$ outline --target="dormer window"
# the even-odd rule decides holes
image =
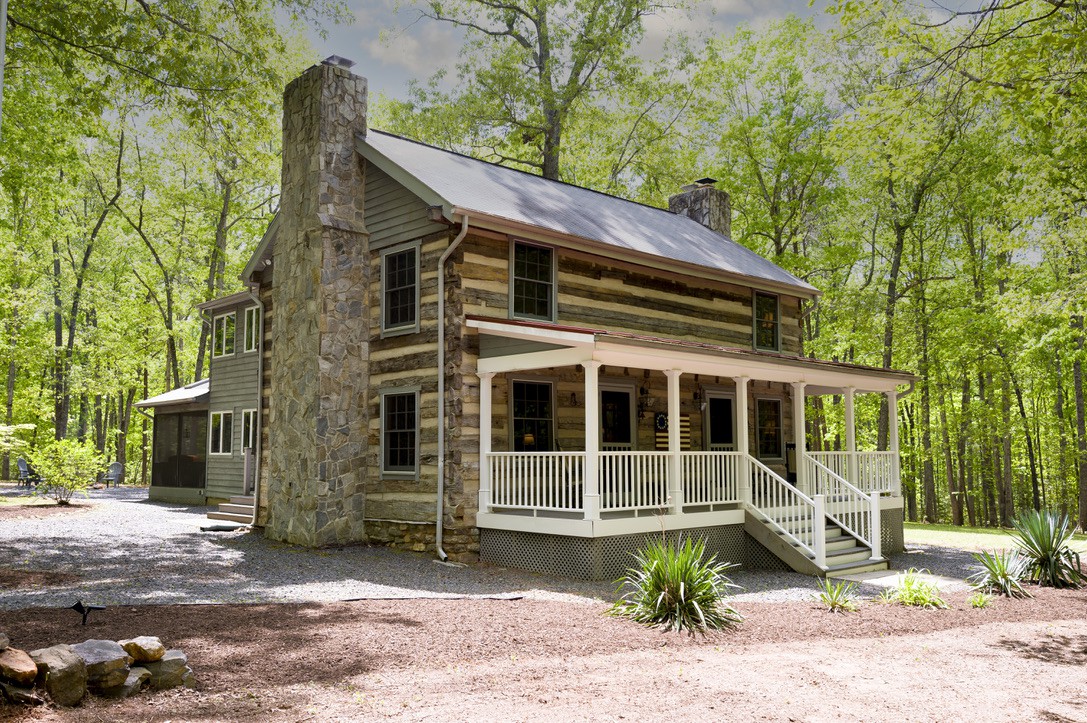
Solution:
[[[554,252],[552,248],[534,245],[521,242],[514,242],[511,257],[511,272],[510,309],[512,318],[530,319],[550,321],[555,320],[555,275]]]
[[[760,292],[754,292],[754,347],[759,350],[780,351],[780,308],[779,299],[777,295]]]

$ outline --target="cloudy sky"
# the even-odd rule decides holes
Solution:
[[[352,24],[332,27],[324,39],[314,35],[311,40],[322,58],[334,54],[356,61],[355,72],[368,78],[371,91],[394,97],[404,97],[409,79],[426,79],[442,68],[454,68],[462,37],[456,30],[445,24],[419,18],[417,9],[406,0],[398,4],[397,0],[347,0],[356,19]],[[647,23],[647,34],[642,53],[650,55],[659,50],[665,38],[676,28],[692,32],[728,33],[741,23],[757,25],[793,13],[804,16],[822,15],[823,2],[818,2],[816,8],[810,8],[807,0],[705,0],[693,16],[676,12],[650,18]]]

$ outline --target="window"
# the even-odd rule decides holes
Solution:
[[[215,317],[213,323],[213,357],[220,357],[234,354],[235,338],[235,315],[233,312],[228,314]]]
[[[210,443],[210,454],[232,455],[233,429],[233,412],[211,412],[211,427],[209,435]]]
[[[418,330],[419,245],[415,244],[410,247],[390,250],[382,253],[382,332],[409,332]]]
[[[243,448],[255,449],[258,431],[257,424],[257,410],[243,410],[243,423],[241,444]]]
[[[554,320],[554,249],[515,242],[513,246],[511,269],[512,286],[511,291],[511,313],[513,317],[548,320]]]
[[[259,342],[260,330],[260,318],[259,307],[254,306],[245,309],[244,315],[245,323],[244,352],[252,352],[257,350]]]
[[[402,392],[384,392],[381,397],[382,443],[382,471],[386,473],[397,473],[414,475],[417,470],[418,450],[418,391]]]
[[[782,429],[781,406],[781,399],[756,399],[756,436],[757,454],[760,459],[780,459],[784,457]]]
[[[754,326],[755,348],[776,351],[780,349],[779,336],[779,301],[777,295],[755,292],[754,301]]]
[[[511,387],[512,409],[512,447],[514,451],[550,451],[554,450],[553,437],[553,403],[552,384],[545,382],[513,381]]]

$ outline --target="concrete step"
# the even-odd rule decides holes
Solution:
[[[252,514],[241,514],[229,512],[214,512],[208,512],[207,517],[214,520],[225,520],[247,524],[251,523],[252,519]]]
[[[243,504],[227,503],[221,503],[218,507],[218,511],[224,513],[231,513],[252,516],[253,510],[252,504],[247,505]]]

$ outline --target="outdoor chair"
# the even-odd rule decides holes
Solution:
[[[25,484],[28,488],[32,486],[36,486],[41,480],[40,476],[36,472],[25,459],[21,458],[17,458],[18,478],[18,482],[20,486]]]
[[[112,482],[115,488],[123,478],[124,470],[124,465],[119,462],[113,462],[108,467],[107,471],[104,476],[104,483],[106,488],[110,487],[110,482]]]

